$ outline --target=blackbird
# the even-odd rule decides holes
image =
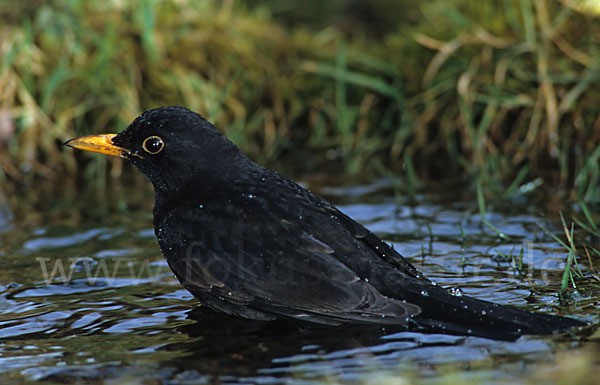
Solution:
[[[155,189],[154,228],[162,252],[179,281],[204,305],[229,315],[258,320],[292,319],[314,324],[335,325],[353,324],[398,325],[407,324],[434,331],[506,340],[513,340],[524,334],[551,334],[585,324],[572,318],[532,313],[462,295],[460,290],[442,288],[426,278],[409,262],[385,242],[322,198],[290,180],[253,162],[203,117],[185,108],[172,106],[148,110],[137,117],[122,133],[79,137],[69,140],[65,145],[84,150],[117,156],[128,160],[150,179]]]

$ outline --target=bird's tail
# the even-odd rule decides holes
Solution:
[[[565,317],[533,313],[463,295],[459,292],[432,285],[411,285],[415,289],[420,286],[420,290],[412,290],[405,294],[405,299],[412,303],[418,303],[423,312],[414,320],[418,325],[433,331],[464,335],[470,335],[501,340],[514,340],[525,334],[536,335],[554,334],[564,332],[573,327],[586,325],[585,323],[575,319]]]

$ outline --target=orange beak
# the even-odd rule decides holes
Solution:
[[[117,134],[104,134],[100,135],[90,135],[71,139],[63,144],[77,149],[115,156],[127,159],[131,156],[141,157],[124,148],[114,145],[112,140]]]

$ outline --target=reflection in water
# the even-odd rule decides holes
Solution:
[[[283,321],[265,322],[234,319],[198,306],[194,298],[177,283],[159,252],[151,227],[150,207],[143,206],[110,216],[102,215],[65,224],[60,213],[54,212],[41,226],[0,215],[0,253],[3,268],[0,272],[0,377],[49,383],[102,382],[112,378],[125,383],[197,384],[202,383],[318,384],[335,382],[376,383],[384,375],[433,378],[447,367],[466,368],[491,382],[493,378],[517,379],[525,374],[528,366],[552,360],[558,341],[550,337],[524,337],[515,342],[499,342],[479,338],[423,333],[405,328],[358,327],[318,328]],[[418,196],[418,206],[398,206],[388,195],[389,183],[379,182],[369,187],[327,190],[335,203],[347,202],[340,208],[388,240],[439,285],[459,287],[468,295],[538,311],[576,313],[578,308],[560,308],[553,283],[560,282],[565,252],[548,236],[539,232],[536,223],[543,220],[524,209],[516,214],[490,213],[488,219],[507,237],[502,241],[470,211],[474,204],[438,201],[439,196]],[[518,270],[512,258],[523,250],[523,266]],[[577,338],[563,337],[572,349],[577,346]],[[594,321],[593,312],[580,317]],[[73,201],[61,205],[73,210]]]
[[[190,354],[183,359],[177,359],[178,369],[242,377],[267,375],[272,376],[291,376],[297,378],[315,378],[328,376],[361,378],[368,377],[371,370],[396,372],[407,365],[433,365],[450,362],[486,361],[494,354],[513,355],[515,360],[528,353],[549,354],[549,344],[541,340],[523,339],[516,343],[501,343],[484,339],[436,334],[426,334],[407,331],[402,328],[386,329],[369,327],[315,328],[302,328],[295,324],[280,321],[269,323],[255,321],[233,320],[200,308],[188,314],[198,322],[183,326],[177,329],[190,336],[202,337],[193,343],[173,346],[178,350],[184,349]]]

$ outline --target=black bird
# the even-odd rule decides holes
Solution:
[[[162,251],[177,278],[201,303],[226,314],[258,320],[285,318],[326,325],[359,324],[393,325],[412,324],[431,330],[498,339],[513,340],[524,334],[550,334],[585,324],[570,318],[531,313],[476,299],[436,285],[422,275],[414,266],[382,240],[319,196],[310,192],[289,179],[256,164],[243,154],[210,123],[198,114],[181,107],[163,107],[144,112],[119,134],[87,136],[69,140],[64,144],[75,148],[122,157],[130,161],[152,181],[155,190],[154,229]]]

